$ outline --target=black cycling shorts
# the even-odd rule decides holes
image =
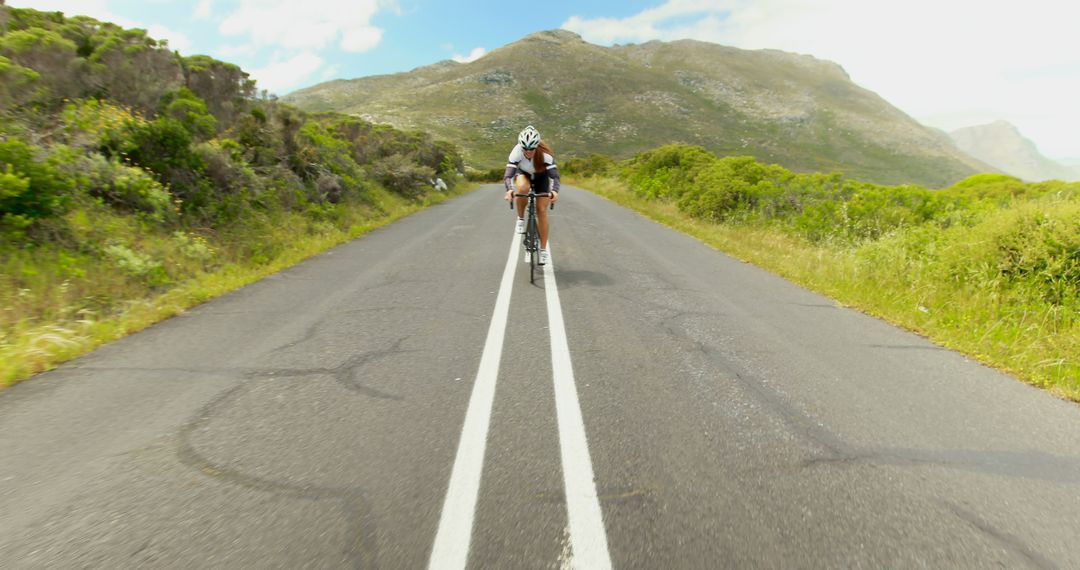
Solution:
[[[550,195],[550,176],[547,171],[531,174],[519,170],[517,174],[523,174],[529,177],[532,191],[539,196],[546,196]]]

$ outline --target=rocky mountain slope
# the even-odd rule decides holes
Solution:
[[[1027,181],[1038,181],[1051,179],[1070,180],[1080,180],[1080,172],[1066,165],[1054,161],[1042,155],[1033,142],[1023,136],[1015,126],[1006,121],[997,121],[991,124],[966,127],[949,133],[959,148],[979,159],[1007,173]]]
[[[404,128],[423,128],[460,144],[475,167],[498,167],[504,160],[520,127],[533,123],[562,157],[595,153],[621,158],[671,142],[696,144],[725,155],[749,155],[799,171],[841,171],[852,177],[884,183],[916,183],[937,187],[991,168],[960,151],[946,135],[923,126],[875,94],[856,85],[836,63],[774,50],[750,51],[690,40],[606,47],[590,44],[571,32],[558,30],[535,33],[466,64],[446,61],[404,73],[328,82],[287,95],[283,100],[306,110],[340,110]]]

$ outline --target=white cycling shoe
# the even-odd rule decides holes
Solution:
[[[541,249],[539,252],[538,265],[546,265],[550,260],[549,252],[545,249]]]
[[[516,233],[520,234],[524,234],[525,232],[525,220],[523,219],[518,219],[516,223]]]

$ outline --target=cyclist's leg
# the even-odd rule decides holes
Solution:
[[[549,231],[548,206],[550,203],[550,196],[537,196],[537,219],[541,245],[541,249],[547,249]]]
[[[535,174],[533,178],[534,191],[538,194],[537,201],[537,215],[538,227],[540,235],[541,249],[547,249],[549,231],[548,212],[548,207],[550,203],[549,184],[549,175],[545,172]]]
[[[528,193],[531,185],[531,180],[527,174],[518,174],[515,178],[516,193],[523,194]],[[525,210],[528,199],[523,197],[516,198],[516,209],[519,219],[523,219],[525,216]]]

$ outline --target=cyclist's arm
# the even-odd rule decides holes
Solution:
[[[546,164],[546,169],[550,179],[550,190],[557,194],[560,188],[560,175],[554,158],[551,154],[544,153],[543,157]]]
[[[504,178],[504,185],[508,193],[514,189],[514,179],[519,171],[516,166],[512,164],[508,164],[505,171]]]

